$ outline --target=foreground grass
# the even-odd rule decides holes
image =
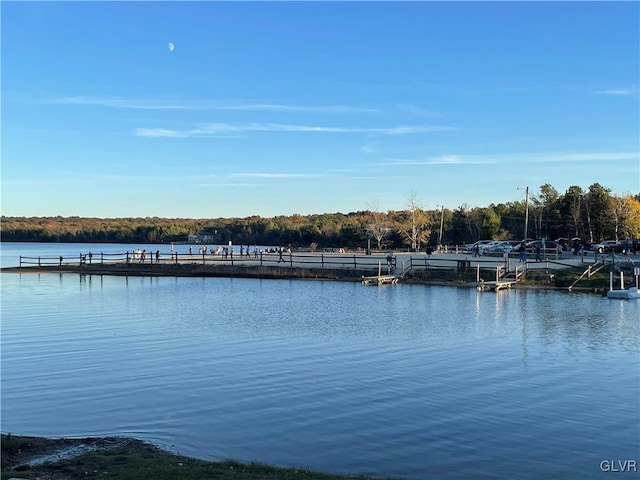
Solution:
[[[148,443],[133,439],[81,439],[53,439],[7,435],[3,434],[1,440],[2,465],[0,475],[0,479],[19,478],[46,480],[111,479],[161,480],[199,480],[210,479],[247,480],[340,480],[354,479],[365,480],[372,478],[362,475],[353,477],[320,473],[302,469],[288,468],[279,468],[259,463],[244,464],[233,461],[210,462],[177,455],[162,450]],[[82,445],[90,445],[98,450],[70,458],[29,466],[29,462],[34,458]]]

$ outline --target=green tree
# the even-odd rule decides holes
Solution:
[[[540,191],[539,195],[531,197],[531,211],[534,223],[535,234],[536,238],[556,238],[558,233],[556,225],[560,217],[560,213],[557,204],[559,197],[558,191],[549,184],[545,184],[540,187]]]
[[[492,208],[486,208],[484,212],[484,217],[482,223],[482,237],[485,239],[493,239],[497,238],[500,230],[500,218]]]
[[[570,186],[565,193],[559,200],[559,209],[562,221],[568,238],[577,237],[581,238],[584,232],[582,221],[582,214],[584,199],[584,193],[581,187],[577,186]]]
[[[603,240],[613,235],[613,230],[610,226],[610,219],[612,215],[611,208],[611,204],[610,189],[604,187],[598,183],[595,183],[590,186],[588,191],[585,196],[585,207],[584,211],[586,219],[587,231],[589,242],[592,243],[597,240]]]

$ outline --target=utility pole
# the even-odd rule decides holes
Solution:
[[[444,206],[441,206],[441,218],[438,243],[438,248],[440,247],[442,243],[443,231],[443,220],[444,210]]]
[[[525,222],[524,235],[523,240],[526,240],[528,237],[528,208],[529,192],[529,188],[528,186],[523,188],[525,188]],[[521,187],[517,187],[518,190],[522,189]]]

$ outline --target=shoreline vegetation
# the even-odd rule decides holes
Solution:
[[[147,442],[132,438],[121,437],[54,438],[14,435],[8,433],[1,436],[1,479],[76,480],[85,479],[188,480],[218,479],[235,480],[392,480],[388,477],[371,477],[364,475],[341,475],[316,472],[302,468],[282,468],[256,462],[242,463],[233,460],[211,461],[202,460],[173,453]]]
[[[578,238],[587,243],[595,243],[603,240],[640,238],[640,193],[618,195],[596,182],[585,190],[578,186],[571,186],[562,194],[549,184],[543,185],[524,200],[473,208],[466,204],[453,209],[443,208],[427,209],[412,192],[407,200],[406,209],[382,211],[377,204],[370,204],[367,210],[347,213],[298,214],[269,217],[254,215],[242,218],[173,218],[151,217],[125,218],[98,218],[50,216],[34,217],[1,216],[1,242],[119,243],[190,243],[287,246],[306,249],[341,248],[352,250],[366,248],[399,250],[407,247],[418,251],[428,246],[469,244],[481,239],[507,240],[528,238],[556,240]]]

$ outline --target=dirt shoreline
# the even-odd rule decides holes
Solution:
[[[302,468],[281,468],[259,463],[241,463],[231,460],[212,462],[179,455],[162,449],[150,443],[133,438],[120,437],[54,438],[1,434],[1,466],[0,476],[2,480],[24,479],[39,480],[121,479],[152,480],[194,480],[215,479],[238,480],[386,480],[380,477],[340,475],[316,472]]]

